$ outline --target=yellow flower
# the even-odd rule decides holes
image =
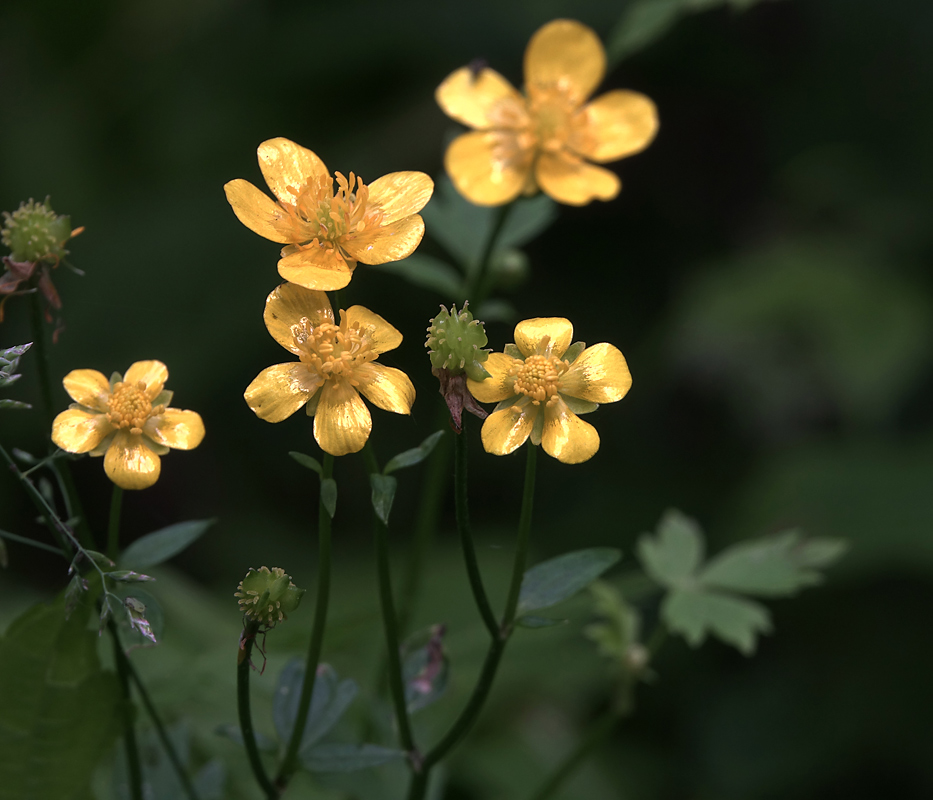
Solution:
[[[380,354],[398,347],[402,340],[402,334],[380,316],[361,306],[354,306],[340,312],[340,321],[337,325],[326,293],[283,283],[267,297],[264,315],[265,323],[270,333],[279,344],[298,357],[299,361],[274,365],[262,371],[246,390],[244,396],[249,406],[260,418],[270,422],[281,422],[307,403],[307,413],[314,416],[313,436],[323,450],[335,456],[361,451],[373,429],[370,412],[360,397],[360,393],[380,409],[402,414],[409,413],[415,397],[414,387],[406,375],[399,370],[374,363]]]
[[[484,364],[491,377],[481,381],[467,380],[468,388],[477,400],[488,403],[497,402],[497,407],[484,422],[481,435],[485,451],[497,455],[505,455],[514,451],[530,437],[533,443],[543,445],[545,452],[565,463],[580,463],[592,457],[599,448],[599,437],[595,429],[576,415],[596,410],[597,404],[619,401],[628,392],[632,381],[625,359],[620,351],[610,344],[602,343],[586,348],[582,342],[571,345],[574,326],[565,318],[538,318],[519,322],[514,331],[515,344],[506,346],[504,353],[492,353]]]
[[[337,190],[325,165],[315,153],[283,137],[264,141],[258,148],[259,166],[276,201],[245,180],[237,179],[225,184],[226,196],[239,220],[260,236],[284,245],[278,267],[280,275],[288,281],[310,289],[328,291],[341,289],[348,284],[358,261],[374,265],[400,260],[412,254],[422,239],[425,224],[418,214],[433,194],[433,181],[424,173],[412,171],[390,173],[367,185],[351,172],[349,179],[336,172]]]
[[[612,90],[585,104],[605,74],[607,56],[597,36],[589,27],[572,20],[554,20],[535,32],[524,57],[525,95],[520,94],[506,79],[492,69],[464,67],[451,74],[436,90],[437,101],[446,114],[475,130],[453,140],[446,153],[444,166],[458,190],[474,204],[493,206],[508,203],[523,193],[532,194],[537,187],[558,202],[570,205],[586,205],[594,199],[609,200],[618,195],[622,185],[615,173],[588,162],[608,163],[641,151],[653,140],[659,124],[654,103],[642,94],[624,90]]]
[[[74,453],[88,453],[92,456],[104,456],[104,469],[110,480],[123,489],[144,489],[154,484],[160,476],[160,456],[168,453],[170,448],[188,450],[198,447],[206,432],[200,415],[193,411],[165,407],[171,402],[172,392],[163,389],[169,373],[162,361],[150,360],[132,363],[124,378],[116,372],[109,380],[101,373],[93,369],[72,370],[63,380],[64,388],[75,402],[53,421],[52,440],[61,449]]]

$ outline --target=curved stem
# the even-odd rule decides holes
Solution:
[[[518,604],[522,582],[524,575],[531,528],[536,472],[536,459],[538,447],[528,441],[526,459],[526,465],[521,512],[510,587],[502,622],[503,635],[508,635],[514,620]]]
[[[109,618],[107,624],[108,631],[111,637],[114,651],[114,658],[124,702],[122,706],[124,744],[129,778],[129,787],[132,800],[143,800],[143,792],[142,775],[133,719],[132,699],[129,682],[128,660],[120,644],[116,626],[112,618]]]
[[[239,720],[244,743],[250,765],[256,779],[268,800],[276,800],[279,796],[279,792],[270,780],[262,763],[256,741],[251,718],[249,685],[250,673],[252,669],[250,658],[251,653],[259,627],[259,623],[251,622],[247,626],[241,637],[237,669],[237,696]]]
[[[120,518],[122,506],[123,489],[114,483],[111,501],[108,530],[107,556],[113,561],[115,561],[119,551],[119,532]]]

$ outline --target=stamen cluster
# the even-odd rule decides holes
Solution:
[[[510,376],[514,376],[514,391],[530,398],[533,404],[537,406],[543,403],[547,406],[553,405],[557,400],[560,387],[560,377],[569,367],[567,362],[555,357],[536,354],[530,356],[522,362],[516,362],[510,369]]]
[[[146,383],[141,380],[134,384],[122,381],[114,384],[108,406],[107,418],[115,428],[128,428],[132,434],[141,434],[143,426],[150,417],[165,414],[165,405],[153,407],[146,393]]]
[[[326,379],[347,378],[353,386],[359,385],[352,375],[363,364],[376,360],[378,355],[372,348],[372,332],[363,328],[358,322],[349,325],[345,313],[341,311],[341,322],[339,326],[325,321],[314,327],[308,317],[303,317],[291,328],[296,346],[302,351],[299,356],[300,360],[311,367],[317,374]]]

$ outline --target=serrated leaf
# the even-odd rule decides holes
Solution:
[[[445,430],[439,430],[425,438],[418,447],[404,451],[393,457],[386,465],[383,471],[383,475],[388,475],[397,470],[415,465],[421,462],[429,456],[445,433]]]
[[[613,565],[621,558],[621,551],[615,548],[591,548],[568,553],[537,565],[526,572],[523,578],[517,611],[519,618],[530,612],[550,607],[572,596],[586,587]]]
[[[415,285],[432,291],[447,300],[459,300],[463,293],[463,277],[457,269],[443,260],[422,253],[416,253],[402,260],[379,265],[376,269],[396,275]]]
[[[154,566],[163,563],[181,552],[202,536],[216,520],[209,519],[205,520],[193,520],[175,524],[145,535],[130,544],[119,556],[120,566],[137,570]]]
[[[214,728],[214,733],[224,737],[244,747],[244,742],[241,729],[238,724],[230,723],[224,723]],[[269,753],[273,753],[277,752],[279,748],[278,744],[274,739],[259,732],[254,730],[254,736],[258,749],[262,752]]]
[[[770,632],[772,628],[768,610],[754,601],[702,590],[674,589],[665,598],[661,607],[661,617],[672,632],[682,634],[693,647],[699,646],[710,633],[729,645],[733,645],[746,655],[753,654],[757,640],[757,635]]]
[[[119,570],[104,573],[106,577],[118,582],[139,582],[154,581],[154,577],[128,570]]]
[[[351,772],[371,768],[392,762],[405,760],[406,756],[404,751],[372,744],[347,744],[329,743],[316,745],[300,754],[300,761],[306,769],[314,773]]]
[[[333,478],[321,479],[320,492],[320,500],[331,519],[335,516],[337,501],[337,486],[336,482]]]
[[[694,573],[703,560],[704,544],[700,527],[695,521],[678,511],[671,509],[666,512],[659,523],[656,537],[644,533],[638,541],[637,552],[648,575],[663,585],[674,587],[689,583]]]
[[[377,517],[387,526],[397,487],[397,480],[392,476],[374,473],[370,475],[372,505]]]
[[[302,453],[297,451],[290,451],[289,454],[296,462],[305,467],[314,471],[319,475],[323,475],[323,468],[319,461],[311,456]]]
[[[557,619],[535,616],[524,616],[516,619],[516,625],[524,628],[533,629],[538,629],[552,627],[568,623],[568,619]]]
[[[336,672],[329,665],[323,664],[318,668],[309,711],[301,744],[302,749],[313,746],[333,728],[346,711],[358,693],[358,685],[351,679],[340,681]],[[294,659],[287,664],[280,674],[273,699],[273,719],[280,741],[289,741],[297,717],[305,670],[304,663],[299,659]]]

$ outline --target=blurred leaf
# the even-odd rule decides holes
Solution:
[[[122,582],[138,582],[155,581],[153,577],[135,572],[130,570],[118,570],[120,571],[105,572],[105,576],[115,581]]]
[[[0,536],[0,564],[5,570],[9,564],[8,554],[8,550],[4,539]]]
[[[117,583],[112,590],[122,602],[122,608],[115,605],[112,609],[122,645],[126,651],[138,648],[147,648],[157,644],[161,641],[164,629],[164,615],[159,600],[138,583]],[[113,600],[114,594],[108,597]]]
[[[517,611],[517,616],[524,616],[529,612],[550,607],[572,596],[586,587],[621,558],[621,551],[614,548],[593,548],[564,554],[537,565],[526,571],[522,583]]]
[[[115,566],[114,562],[102,553],[92,550],[84,550],[75,555],[75,559],[76,561],[83,557],[95,564],[103,570],[109,569]]]
[[[415,285],[435,292],[448,302],[459,301],[463,293],[463,277],[457,269],[443,260],[424,254],[416,253],[402,260],[379,265],[376,269],[396,275]]]
[[[214,733],[228,739],[244,747],[244,741],[242,736],[242,732],[238,724],[230,723],[225,723],[217,726],[214,730]],[[262,752],[269,753],[276,753],[279,748],[278,744],[274,739],[259,732],[254,729],[254,735],[258,749]]]
[[[568,619],[556,619],[534,616],[521,616],[516,621],[516,625],[524,628],[533,629],[537,629],[557,626],[568,623]]]
[[[383,470],[383,475],[388,475],[399,469],[410,467],[420,463],[430,455],[445,432],[444,430],[439,430],[425,438],[418,447],[404,451],[390,459]]]
[[[29,404],[24,402],[6,398],[0,398],[0,410],[27,410],[33,407]]]
[[[621,661],[629,654],[630,648],[640,642],[641,630],[641,622],[640,615],[625,599],[621,591],[604,581],[597,581],[589,587],[594,603],[594,613],[603,620],[589,624],[584,629],[584,635],[596,643],[601,655]]]
[[[350,772],[374,767],[395,761],[405,760],[406,755],[404,751],[371,744],[347,744],[330,743],[317,745],[299,754],[305,768],[314,773],[341,772]]]
[[[333,728],[349,707],[359,691],[357,683],[351,679],[339,681],[337,673],[329,665],[321,664],[318,669],[313,691],[311,704],[302,738],[302,751],[315,744]],[[288,742],[297,717],[305,669],[302,659],[293,659],[283,669],[278,679],[273,702],[273,718],[280,741]]]
[[[443,649],[443,639],[446,629],[444,625],[434,625],[426,631],[419,632],[410,638],[403,647],[405,654],[402,670],[408,712],[413,713],[426,707],[440,698],[447,690],[449,675],[449,661]],[[425,642],[416,647],[414,643]]]
[[[511,209],[497,241],[497,250],[521,247],[534,239],[556,221],[559,215],[559,205],[543,193],[529,198],[519,198]]]
[[[147,568],[163,563],[184,550],[203,535],[216,520],[193,520],[175,524],[145,535],[130,544],[118,558],[122,566],[135,569]]]
[[[67,586],[64,593],[64,610],[66,618],[70,617],[80,600],[81,596],[88,588],[88,582],[81,576],[76,574],[72,577]]]
[[[200,800],[224,800],[227,777],[227,771],[223,762],[216,758],[204,764],[194,777],[193,784]],[[174,798],[181,797],[177,793]]]
[[[445,175],[436,181],[436,188],[431,200],[421,212],[428,236],[442,245],[452,257],[468,270],[475,269],[492,229],[494,210],[474,205],[459,194]]]
[[[296,462],[305,467],[314,471],[319,475],[323,475],[323,468],[318,460],[308,455],[295,451],[290,451],[289,454]]]
[[[675,509],[670,509],[663,515],[658,527],[656,539],[649,534],[643,534],[638,541],[638,554],[646,571],[652,578],[665,585],[676,586],[689,579],[702,561],[704,548],[702,535],[696,522]]]
[[[727,595],[698,590],[675,589],[667,595],[661,606],[662,619],[672,632],[682,634],[692,646],[699,646],[710,632],[723,641],[734,646],[747,656],[754,652],[757,634],[770,632],[772,628],[768,610],[756,602]]]
[[[322,479],[320,489],[320,500],[331,519],[335,516],[337,500],[337,486],[336,481],[331,477],[326,479]]]
[[[370,477],[371,489],[371,501],[375,512],[379,519],[388,527],[389,518],[397,487],[397,482],[395,478],[387,475],[372,473]]]

